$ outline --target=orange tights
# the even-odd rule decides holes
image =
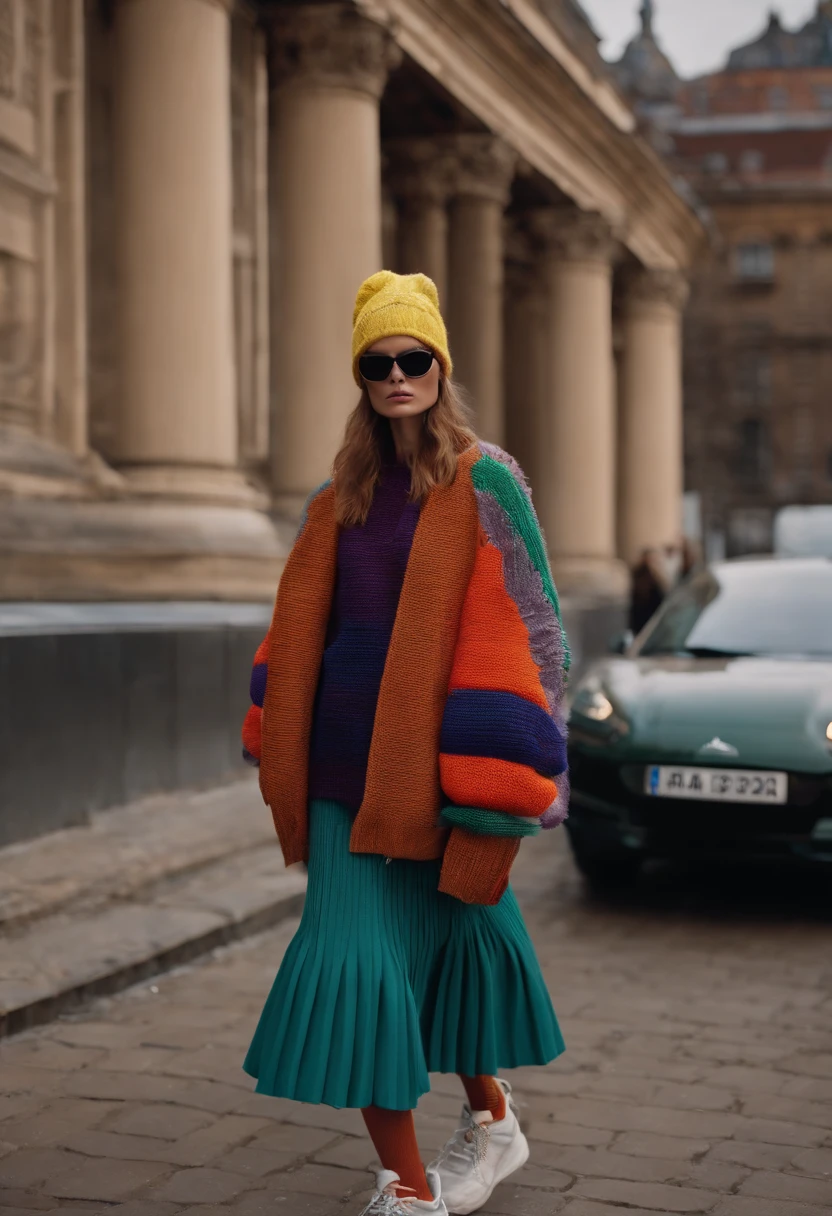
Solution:
[[[404,1194],[413,1193],[417,1199],[430,1201],[432,1197],[426,1178],[417,1143],[412,1111],[399,1111],[371,1106],[361,1110],[366,1126],[383,1168],[397,1173],[404,1188],[409,1188]],[[461,1077],[470,1108],[477,1111],[490,1110],[496,1122],[505,1117],[505,1095],[493,1076]]]
[[[362,1115],[383,1168],[397,1173],[403,1187],[409,1189],[401,1193],[406,1197],[412,1192],[417,1199],[429,1201],[433,1198],[428,1185],[417,1142],[412,1110],[400,1111],[371,1106],[362,1109]]]
[[[459,1076],[465,1089],[469,1107],[473,1111],[490,1111],[495,1122],[504,1119],[506,1115],[506,1104],[504,1091],[497,1081],[495,1077],[482,1075],[473,1077]]]

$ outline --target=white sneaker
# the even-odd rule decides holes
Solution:
[[[501,1121],[494,1121],[490,1111],[471,1111],[467,1105],[463,1106],[459,1127],[430,1168],[439,1174],[443,1199],[449,1213],[465,1216],[478,1210],[487,1202],[497,1185],[526,1162],[529,1156],[529,1146],[517,1119],[517,1109],[510,1097],[511,1088],[507,1082],[497,1078],[506,1095],[506,1115]]]
[[[378,1173],[376,1181],[376,1193],[359,1216],[423,1216],[428,1213],[434,1216],[448,1216],[448,1210],[441,1196],[441,1185],[439,1175],[430,1168],[426,1174],[428,1185],[434,1197],[432,1201],[419,1200],[407,1192],[407,1188],[403,1188],[398,1174],[392,1171],[383,1170]]]

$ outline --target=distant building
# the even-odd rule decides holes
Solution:
[[[832,411],[828,402],[832,374],[832,0],[823,0],[803,29],[787,30],[774,12],[762,37],[731,52],[724,70],[688,82],[679,81],[654,36],[652,2],[642,8],[642,28],[613,69],[643,121],[651,128],[651,139],[710,209],[718,235],[713,254],[693,279],[685,336],[686,484],[701,496],[703,522],[713,550],[739,553],[770,548],[773,515],[781,504],[832,502]]]

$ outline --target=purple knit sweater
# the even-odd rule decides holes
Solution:
[[[365,525],[342,529],[339,539],[336,585],[315,703],[310,745],[309,797],[339,801],[357,812],[363,799],[367,765],[379,691],[410,551],[419,515],[419,504],[408,502],[410,471],[406,464],[385,463]]]

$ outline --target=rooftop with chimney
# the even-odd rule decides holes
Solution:
[[[724,68],[701,79],[768,70],[803,70],[832,68],[832,0],[819,0],[814,14],[800,29],[786,29],[777,10],[770,10],[766,30],[753,41],[730,52]],[[679,97],[682,84],[692,85],[697,82],[682,82],[673,65],[657,39],[655,28],[656,5],[653,0],[643,0],[640,11],[640,29],[626,47],[620,59],[610,66],[620,86],[640,110],[675,102]]]
[[[638,103],[657,104],[674,102],[679,91],[680,80],[671,62],[657,41],[654,29],[654,19],[655,13],[653,0],[643,0],[640,12],[641,26],[640,31],[627,45],[620,60],[612,66],[617,80],[624,92]]]
[[[767,68],[784,68],[788,69],[832,66],[832,0],[821,0],[814,15],[800,30],[785,29],[777,10],[770,10],[767,28],[761,36],[752,42],[731,52],[727,65],[727,71]]]
[[[643,0],[640,12],[641,28],[611,70],[641,119],[647,136],[660,152],[687,165],[710,165],[713,172],[739,174],[746,181],[829,181],[832,170],[832,0],[819,0],[811,17],[800,29],[786,29],[777,11],[770,11],[766,28],[758,38],[730,52],[722,69],[690,80],[681,80],[658,42],[654,27],[656,14],[654,0]]]

